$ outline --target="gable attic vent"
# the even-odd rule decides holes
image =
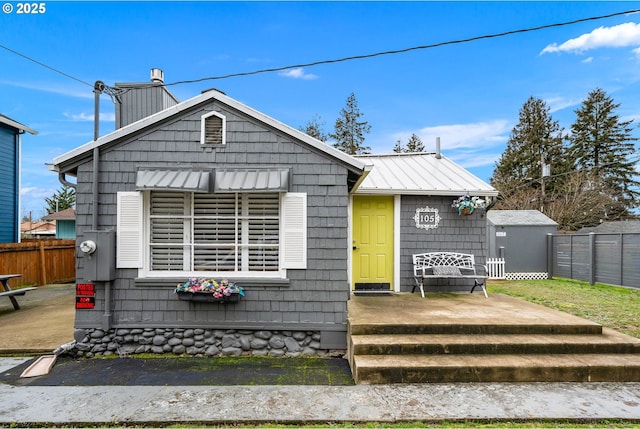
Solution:
[[[217,112],[210,112],[210,113],[203,115],[201,121],[201,143],[208,145],[224,145],[226,142],[226,120],[225,116]]]

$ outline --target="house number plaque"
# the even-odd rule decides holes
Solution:
[[[437,208],[423,207],[425,208],[417,208],[414,217],[416,228],[423,229],[436,229],[440,221],[439,213]]]

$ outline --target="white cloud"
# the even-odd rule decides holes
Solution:
[[[88,121],[93,121],[95,116],[94,114],[90,114],[83,112],[76,114],[65,113],[62,114],[73,121],[77,121],[81,122]],[[100,113],[99,116],[101,121],[111,122],[115,122],[115,113]]]
[[[501,156],[502,152],[483,153],[469,152],[457,152],[448,157],[460,165],[465,168],[472,168],[481,167],[494,166]]]
[[[83,91],[78,85],[74,85],[74,89],[70,89],[69,85],[62,86],[42,83],[28,83],[8,81],[0,81],[0,84],[38,91],[56,94],[75,98],[88,99],[93,99],[94,97],[93,89],[86,87]]]
[[[632,121],[635,123],[632,125],[636,125],[640,123],[640,113],[635,113],[637,114],[633,114],[627,115],[621,118],[622,121]]]
[[[49,189],[38,187],[22,187],[20,190],[20,195],[23,197],[40,198],[44,199],[45,197],[49,197],[54,193]]]
[[[609,27],[600,27],[590,32],[569,40],[561,44],[553,43],[545,47],[540,54],[559,52],[571,52],[579,54],[592,49],[607,47],[626,47],[631,46],[636,47],[640,46],[640,23],[631,22]],[[633,52],[637,52],[636,48]]]
[[[582,63],[592,63],[593,61],[593,57],[589,57],[583,60],[582,59]]]
[[[441,152],[446,156],[465,168],[484,167],[493,166],[503,150],[509,137],[511,126],[508,120],[493,120],[495,121],[480,122],[465,124],[455,124],[427,127],[414,131],[404,131],[393,134],[391,141],[395,143],[398,139],[404,144],[412,134],[418,135],[424,144],[426,152],[435,152],[436,137],[440,137],[441,147]]]
[[[279,75],[284,77],[288,77],[296,79],[311,80],[316,79],[319,77],[317,75],[309,73],[309,74],[305,73],[303,68],[294,68],[296,69],[292,69],[280,72]]]
[[[571,107],[579,105],[581,102],[581,100],[574,100],[561,97],[553,97],[545,99],[545,103],[547,104],[549,108],[551,113],[565,109]]]
[[[415,132],[425,144],[426,147],[435,147],[436,137],[440,137],[442,150],[463,149],[482,149],[501,144],[507,141],[510,128],[507,120],[494,120],[494,121],[465,124],[454,124],[423,128]],[[411,132],[401,135],[397,135],[394,141],[400,139],[405,142],[412,133]]]

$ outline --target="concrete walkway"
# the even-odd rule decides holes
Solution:
[[[334,386],[330,385],[196,386],[167,385],[163,386],[115,385],[107,386],[65,386],[13,385],[0,383],[0,426],[40,425],[133,424],[157,424],[184,422],[192,424],[253,423],[276,423],[378,422],[382,423],[454,420],[486,421],[556,420],[591,421],[618,419],[640,423],[640,383],[482,383],[373,385]],[[0,334],[0,352],[33,350],[18,357],[0,357],[0,372],[10,371],[41,354],[49,354],[60,345],[69,342],[73,336],[73,307],[75,292],[74,285],[44,286],[19,298],[22,310],[7,310],[3,302],[0,307],[0,322],[4,328]]]
[[[75,284],[54,284],[39,287],[35,290],[27,292],[24,296],[16,297],[21,308],[15,311],[9,299],[5,297],[0,297],[0,323],[3,328],[0,332],[0,355],[7,355],[27,353],[50,353],[59,346],[73,340],[75,309]]]
[[[640,383],[467,383],[461,384],[430,384],[323,386],[150,386],[19,387],[0,384],[0,400],[3,404],[0,414],[0,425],[24,425],[134,424],[187,423],[191,424],[312,423],[345,422],[428,422],[450,420],[488,421],[557,420],[593,421],[618,419],[640,423]],[[17,358],[2,358],[0,366],[6,369],[24,362]]]

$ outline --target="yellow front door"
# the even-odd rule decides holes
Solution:
[[[388,284],[390,289],[393,290],[393,202],[393,196],[353,196],[353,253],[352,288],[355,289],[355,283],[383,283]]]

